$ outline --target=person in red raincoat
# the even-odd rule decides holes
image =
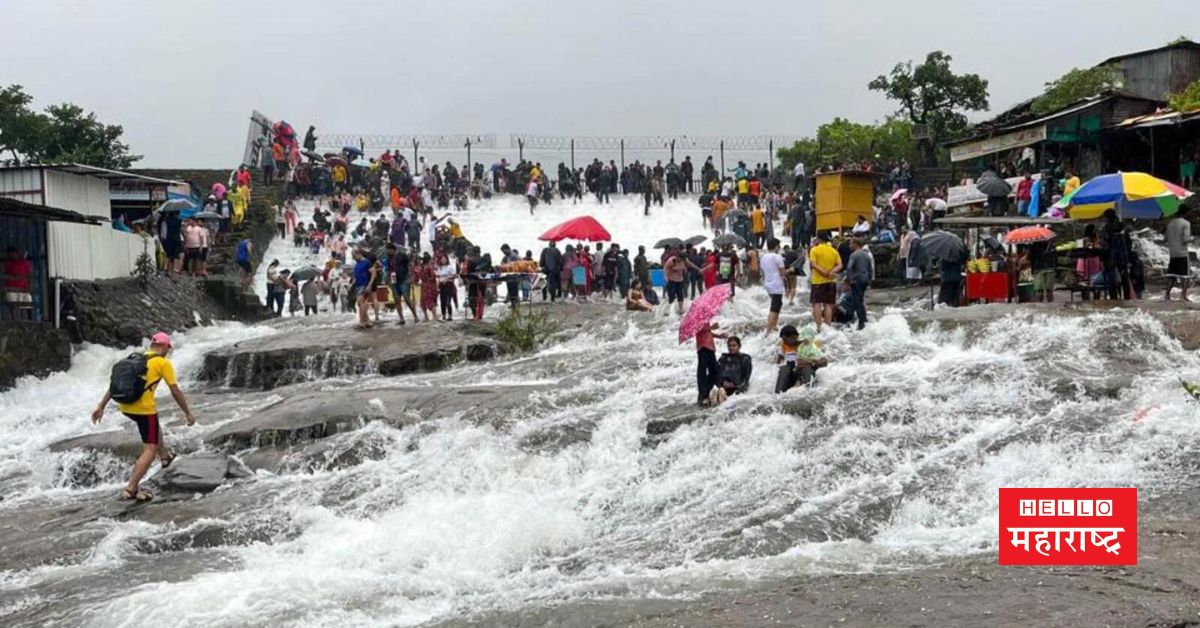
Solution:
[[[713,287],[716,283],[717,275],[717,259],[714,251],[710,251],[707,256],[705,265],[702,270],[703,281],[706,290]]]

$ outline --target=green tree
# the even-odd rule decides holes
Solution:
[[[929,132],[918,143],[928,165],[935,165],[937,160],[936,144],[956,138],[968,127],[965,111],[982,111],[988,108],[988,81],[975,74],[955,74],[950,67],[951,57],[940,50],[928,53],[925,62],[915,65],[910,61],[896,64],[889,75],[881,75],[867,84],[870,90],[884,93],[886,97],[899,103],[898,113],[915,125],[923,125]]]
[[[1121,77],[1116,70],[1108,66],[1099,66],[1085,69],[1074,68],[1056,80],[1045,84],[1046,91],[1032,103],[1032,110],[1038,114],[1047,114],[1061,109],[1079,101],[1120,87]]]
[[[34,140],[40,133],[40,126],[43,121],[38,114],[29,108],[32,98],[20,85],[11,85],[0,89],[0,155],[7,152],[10,157],[6,161],[19,164],[23,155],[28,155],[37,149]]]
[[[1177,93],[1172,93],[1168,95],[1169,106],[1176,111],[1188,113],[1196,110],[1200,110],[1200,79],[1193,82],[1181,92]]]
[[[816,138],[803,138],[790,147],[784,147],[777,150],[777,156],[782,168],[789,170],[798,162],[804,162],[812,167],[835,162],[857,162],[871,160],[887,164],[902,160],[914,161],[919,155],[916,144],[912,139],[912,124],[903,118],[889,117],[881,124],[862,124],[839,118],[820,126],[817,131]]]
[[[66,103],[47,107],[43,114],[29,109],[32,98],[17,84],[0,89],[0,153],[8,152],[11,162],[60,163],[79,163],[109,168],[128,168],[142,156],[129,153],[129,146],[122,142],[123,127],[101,123],[95,115],[74,104]]]
[[[97,120],[94,113],[86,112],[77,105],[66,103],[50,107],[46,108],[47,120],[43,133],[42,158],[49,163],[79,163],[115,169],[127,168],[140,159],[140,155],[130,154],[128,145],[120,141],[123,134],[123,126],[104,124]]]

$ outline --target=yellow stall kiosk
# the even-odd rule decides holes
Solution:
[[[848,229],[855,224],[859,215],[864,216],[869,222],[873,222],[874,180],[875,174],[862,171],[843,170],[815,175],[816,186],[815,209],[817,231],[824,231]]]

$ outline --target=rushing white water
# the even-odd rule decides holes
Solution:
[[[756,364],[750,392],[662,438],[647,438],[647,422],[694,412],[694,346],[676,341],[677,318],[615,312],[576,336],[529,356],[413,376],[299,384],[270,392],[197,395],[201,423],[187,433],[190,445],[231,416],[230,399],[251,407],[303,391],[352,387],[370,399],[372,389],[398,386],[532,388],[522,412],[483,410],[401,429],[379,423],[325,439],[335,452],[372,450],[360,463],[307,466],[276,475],[267,473],[199,501],[251,497],[232,513],[215,509],[210,524],[270,529],[246,544],[144,553],[148,541],[165,545],[183,531],[170,524],[114,521],[87,561],[5,572],[0,577],[0,615],[101,626],[394,626],[585,598],[683,597],[734,583],[806,573],[900,568],[995,550],[997,489],[1006,486],[1137,486],[1147,493],[1168,491],[1197,472],[1196,406],[1180,391],[1175,376],[1200,380],[1200,356],[1182,349],[1150,315],[1128,309],[1082,316],[1027,314],[981,319],[961,327],[914,329],[901,312],[886,313],[860,334],[828,330],[821,337],[833,361],[817,387],[774,396],[773,340],[760,334],[766,295],[750,288],[722,311],[721,324],[741,335]],[[33,500],[106,500],[116,479],[81,487],[64,485],[62,467],[72,454],[47,453],[45,444],[93,430],[86,417],[118,352],[89,346],[68,371],[0,394],[4,477],[17,491],[0,509],[22,508]],[[278,328],[226,326],[180,334],[177,364],[190,390],[201,351]],[[513,203],[461,215],[469,236],[488,247],[529,237],[502,225],[528,217]],[[679,235],[668,219],[651,218],[645,238]],[[805,322],[802,306],[785,308],[785,322]],[[640,230],[615,219],[609,229]],[[335,316],[312,324],[347,324]]]

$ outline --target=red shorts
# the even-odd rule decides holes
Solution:
[[[137,424],[141,439],[144,444],[153,445],[157,445],[161,444],[161,431],[157,414],[143,415],[138,415],[125,413],[126,416]]]

